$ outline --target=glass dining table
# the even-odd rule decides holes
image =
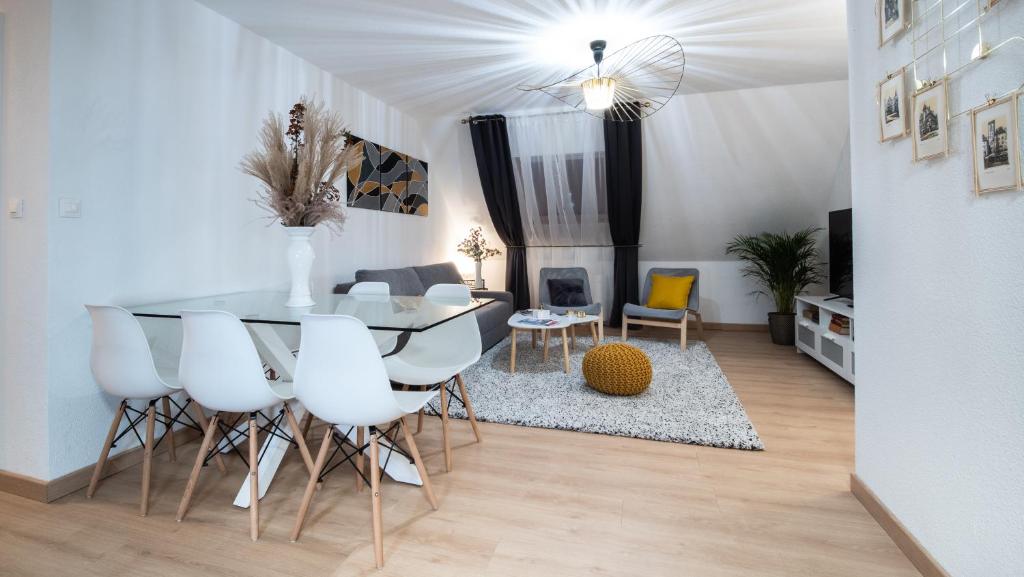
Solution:
[[[260,356],[279,378],[288,381],[293,380],[296,357],[279,332],[281,328],[299,326],[303,316],[309,314],[349,315],[363,321],[369,329],[376,331],[391,331],[399,334],[424,332],[465,314],[470,314],[495,300],[487,298],[472,298],[463,300],[431,299],[419,296],[387,296],[322,293],[312,295],[316,303],[313,307],[294,308],[286,307],[287,292],[253,291],[166,301],[126,307],[136,317],[163,319],[180,319],[182,310],[215,310],[228,312],[238,317],[249,331]],[[264,496],[290,444],[278,437],[270,436],[265,440],[259,467],[259,497]],[[421,481],[415,468],[404,459],[387,459],[383,452],[379,461],[387,464],[385,472],[397,481],[420,485]],[[247,476],[234,501],[235,506],[248,507],[250,499],[249,480]],[[336,428],[341,435],[349,435],[353,443],[356,437],[350,427],[340,425]],[[301,419],[306,412],[296,400],[291,403],[297,419]],[[381,451],[390,449],[382,445]]]

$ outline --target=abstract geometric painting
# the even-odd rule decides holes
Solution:
[[[347,181],[348,206],[356,208],[365,208],[387,212],[428,216],[428,172],[427,163],[369,141],[352,136],[350,145],[360,149],[362,161],[349,169]]]

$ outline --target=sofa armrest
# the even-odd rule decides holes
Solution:
[[[351,281],[353,282],[340,283],[335,286],[333,290],[333,294],[347,294],[355,283],[355,281]]]
[[[511,292],[503,291],[474,290],[470,292],[474,298],[491,298],[500,301],[506,302],[511,306],[513,302],[513,296]]]

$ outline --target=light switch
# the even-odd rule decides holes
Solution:
[[[22,218],[23,216],[24,203],[23,199],[8,199],[8,213],[10,218]]]
[[[59,216],[63,218],[81,218],[81,202],[79,199],[69,198],[59,198]]]

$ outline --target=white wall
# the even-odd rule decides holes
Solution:
[[[1021,575],[1024,564],[1024,386],[1024,357],[1020,337],[1024,314],[1024,192],[1000,193],[978,198],[973,195],[969,119],[965,116],[951,122],[951,156],[914,165],[910,139],[879,145],[874,85],[889,72],[910,61],[912,52],[907,35],[894,45],[878,49],[873,3],[849,0],[853,192],[857,308],[856,473],[946,570],[955,577],[1008,577]],[[1017,43],[954,78],[950,87],[951,110],[958,111],[984,102],[985,95],[1003,93],[1024,83],[1024,44]],[[1024,31],[1024,3],[1001,2],[986,28],[989,43]],[[950,65],[960,61],[952,51],[971,51],[972,39],[951,43]]]
[[[49,197],[49,248],[48,319],[50,444],[48,478],[54,478],[94,461],[117,401],[99,392],[87,368],[90,326],[83,303],[131,303],[261,288],[286,288],[285,234],[251,203],[259,184],[236,168],[243,155],[254,148],[260,123],[269,109],[285,112],[301,94],[317,95],[342,114],[356,134],[429,161],[416,121],[346,84],[201,5],[190,1],[54,0],[52,17],[51,190]],[[344,234],[334,239],[325,229],[316,232],[314,284],[327,291],[337,282],[351,279],[356,268],[422,264],[436,260],[441,219],[351,209]],[[62,196],[82,200],[81,219],[57,218],[57,202]],[[171,331],[156,345],[173,351],[178,333]]]
[[[0,13],[3,17],[2,79],[2,140],[0,144],[0,205],[4,209],[0,217],[0,469],[34,477],[45,477],[48,468],[46,320],[47,220],[49,118],[48,113],[49,72],[50,3],[46,0],[0,0]],[[25,203],[24,218],[8,219],[6,209],[9,198],[22,198]]]
[[[640,257],[641,279],[650,266],[699,266],[702,271],[702,307],[705,321],[743,324],[766,323],[771,300],[756,300],[749,293],[756,288],[739,274],[740,263],[724,255],[724,246],[737,234],[801,229],[810,226],[826,227],[828,211],[850,207],[848,86],[846,81],[678,96],[644,124],[644,191]],[[426,141],[434,151],[437,178],[445,178],[449,244],[454,256],[454,245],[471,225],[482,224],[491,240],[497,243],[481,192],[468,126],[459,123],[456,117],[440,117],[425,127]],[[490,287],[504,287],[504,261],[499,258],[485,263],[485,276]],[[824,233],[821,246],[824,258],[827,251]]]

